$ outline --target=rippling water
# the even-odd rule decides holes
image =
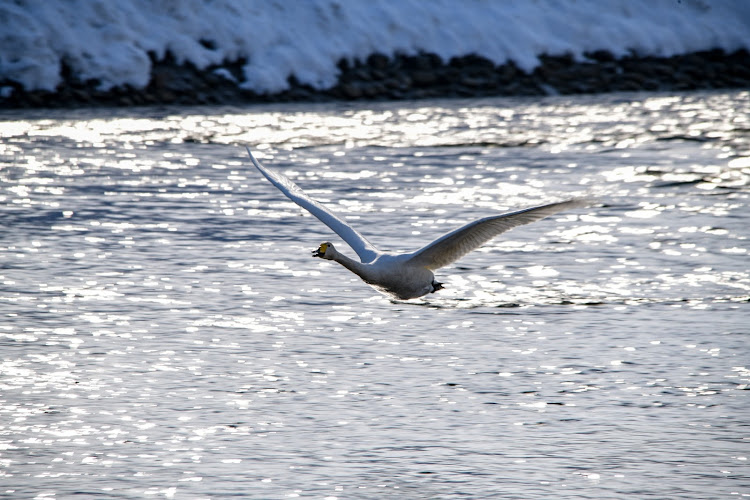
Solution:
[[[219,498],[232,495],[253,498],[732,498],[750,495],[749,304],[750,92],[675,95],[647,94],[570,98],[429,101],[414,103],[61,111],[0,115],[0,318],[0,497]],[[506,234],[436,275],[447,289],[418,301],[391,302],[338,265],[309,257],[322,240],[340,241],[261,178],[246,160],[243,145],[253,145],[264,163],[282,170],[315,197],[329,203],[381,248],[409,251],[474,218],[575,195],[598,195],[602,205],[565,213]]]

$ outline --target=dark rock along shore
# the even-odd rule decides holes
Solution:
[[[200,70],[190,63],[179,64],[169,55],[163,60],[153,60],[150,84],[141,90],[126,86],[105,91],[97,90],[98,81],[81,81],[65,66],[61,68],[63,83],[54,91],[25,91],[16,81],[0,80],[0,87],[13,87],[13,93],[0,99],[0,108],[68,108],[86,106],[123,106],[165,104],[238,104],[259,102],[389,100],[452,97],[559,95],[626,91],[682,91],[727,88],[750,88],[750,52],[744,49],[728,54],[718,49],[665,58],[630,56],[618,59],[607,51],[588,53],[584,62],[576,61],[570,56],[540,56],[541,64],[531,73],[524,72],[511,62],[499,66],[480,56],[469,55],[444,62],[437,55],[426,53],[413,56],[373,54],[363,61],[339,61],[339,82],[332,88],[319,90],[298,82],[293,75],[289,77],[290,89],[276,94],[260,94],[239,88],[236,82],[242,81],[243,59]]]

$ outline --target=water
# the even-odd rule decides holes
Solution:
[[[684,94],[642,94],[571,98],[468,100],[370,104],[17,112],[2,114],[0,280],[0,498],[225,498],[732,498],[750,495],[748,324],[749,299],[750,92]],[[473,218],[575,195],[599,194],[602,205],[567,213],[509,232],[436,275],[447,288],[418,301],[391,302],[338,265],[309,257],[320,241],[339,240],[260,177],[245,158],[244,144],[254,145],[265,164],[284,171],[314,196],[330,204],[382,248],[408,251]]]

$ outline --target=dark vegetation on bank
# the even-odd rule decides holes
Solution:
[[[750,52],[742,50],[729,54],[720,49],[664,58],[630,56],[618,59],[605,50],[589,53],[585,62],[578,62],[569,56],[540,56],[541,65],[528,74],[511,62],[499,66],[482,57],[470,55],[444,62],[435,54],[390,57],[375,53],[364,60],[351,63],[343,60],[339,64],[340,74],[337,85],[329,89],[317,90],[300,82],[293,76],[289,77],[290,89],[276,94],[260,94],[239,88],[237,82],[242,80],[242,67],[247,61],[240,60],[200,70],[190,63],[178,64],[169,54],[164,60],[154,60],[150,84],[141,90],[126,86],[105,91],[97,90],[98,81],[81,81],[66,67],[62,68],[63,81],[55,91],[25,91],[16,81],[0,81],[5,97],[0,97],[0,108],[69,108],[87,106],[122,106],[168,104],[232,104],[299,101],[303,102],[414,99],[445,97],[561,95],[627,91],[684,91],[704,89],[750,88]]]

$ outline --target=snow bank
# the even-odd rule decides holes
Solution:
[[[729,52],[750,47],[750,0],[454,0],[256,0],[175,1],[166,0],[21,0],[0,3],[0,80],[18,81],[27,90],[54,90],[63,78],[61,70],[64,65],[80,80],[97,79],[102,90],[126,84],[142,89],[150,80],[152,57],[163,59],[168,51],[180,62],[189,61],[200,69],[245,58],[243,87],[261,93],[274,93],[288,89],[287,77],[294,73],[298,81],[322,90],[336,84],[339,59],[363,59],[374,53],[411,55],[421,52],[435,53],[444,59],[475,53],[501,65],[510,59],[527,72],[537,66],[539,54],[561,55],[568,53],[581,60],[585,53],[603,49],[619,57],[633,51],[638,55],[669,56],[716,48]]]

